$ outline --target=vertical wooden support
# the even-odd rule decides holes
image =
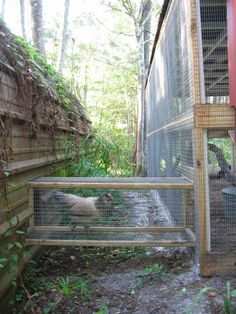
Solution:
[[[200,270],[203,275],[207,275],[207,267],[205,258],[206,254],[210,249],[210,234],[209,217],[209,213],[207,203],[209,199],[208,193],[208,189],[206,187],[206,164],[207,160],[206,141],[206,131],[200,128],[195,129],[196,151],[196,182],[197,190],[195,191],[196,195],[198,212],[197,210],[197,216],[198,222],[198,239]]]
[[[200,9],[200,5],[199,0],[190,0],[190,7],[191,25],[191,29],[192,51],[192,60],[193,76],[194,92],[193,96],[194,100],[194,104],[201,104],[205,103],[205,93],[204,74],[203,57],[203,53],[201,36],[201,32]]]
[[[236,53],[236,1],[234,0],[227,0],[227,35],[228,41],[227,39],[228,59],[229,83],[229,96],[230,106],[233,106],[235,109],[235,128],[234,132],[235,138],[236,140],[236,74],[235,76],[236,70],[236,57],[235,59]],[[236,142],[235,145],[233,146],[236,146]]]
[[[33,188],[29,188],[28,192],[29,206],[30,213],[29,216],[29,230],[33,228],[34,224],[34,195]]]
[[[228,59],[229,81],[229,91],[230,105],[236,108],[236,74],[235,76],[236,70],[236,57],[235,59],[236,53],[236,1],[234,0],[227,0],[227,29],[228,45],[227,43],[228,49]]]
[[[203,275],[207,275],[206,254],[210,249],[210,228],[209,205],[209,194],[207,168],[207,130],[195,127],[194,133],[195,151],[195,159],[196,163],[195,168],[195,190],[194,188],[196,207],[196,212],[197,226],[200,271]],[[190,11],[191,9],[191,28],[192,50],[192,59],[194,92],[194,104],[200,103],[202,104],[206,103],[205,98],[205,91],[204,76],[202,50],[201,33],[200,8],[199,0],[190,0],[191,4]]]
[[[192,229],[194,226],[194,220],[193,209],[191,204],[192,204],[191,200],[191,196],[192,192],[189,190],[184,190],[183,193],[183,201],[184,219],[184,227]]]
[[[232,169],[232,173],[236,175],[236,146],[233,142],[231,145],[231,154],[232,158],[231,163],[232,167],[231,171]]]

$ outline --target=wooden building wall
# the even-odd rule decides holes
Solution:
[[[1,190],[0,201],[0,257],[2,257],[3,249],[12,241],[11,236],[6,236],[6,231],[9,229],[10,225],[26,232],[29,220],[28,197],[28,191],[27,182],[36,177],[50,175],[63,167],[65,156],[62,141],[72,136],[78,141],[86,134],[89,134],[91,130],[91,124],[82,108],[81,104],[75,104],[74,109],[67,110],[51,95],[44,96],[44,102],[37,103],[37,92],[32,90],[32,94],[34,106],[32,106],[32,99],[28,102],[21,97],[22,89],[19,88],[16,72],[6,61],[1,58],[0,65],[0,164],[2,172],[0,186]],[[1,304],[4,300],[3,295],[7,290],[18,269],[10,270],[10,265],[13,253],[19,251],[17,247],[13,247],[9,252],[9,260],[0,271],[0,309]],[[18,265],[24,265],[23,259]],[[30,248],[33,253],[35,248]],[[31,88],[30,83],[28,88]]]

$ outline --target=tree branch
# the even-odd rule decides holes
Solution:
[[[125,33],[112,30],[105,25],[105,24],[95,17],[95,18],[97,21],[99,23],[105,28],[109,31],[116,34],[121,35],[132,37],[134,37],[134,35],[133,34],[129,34]]]
[[[222,149],[221,149],[215,145],[210,143],[208,143],[208,149],[215,153],[216,158],[221,171],[223,171],[225,175],[225,179],[230,183],[235,186],[236,186],[236,176],[232,174],[230,167],[230,166],[227,162],[223,153]]]

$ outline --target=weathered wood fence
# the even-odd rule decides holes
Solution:
[[[6,236],[6,231],[11,227],[26,231],[28,224],[29,213],[28,204],[28,190],[27,185],[28,181],[38,176],[44,176],[54,173],[64,165],[65,154],[64,152],[63,143],[71,136],[78,141],[86,134],[90,133],[90,123],[81,105],[75,102],[73,108],[69,110],[65,108],[59,102],[57,98],[49,94],[43,97],[43,103],[30,82],[25,88],[32,88],[32,98],[28,103],[21,94],[24,89],[20,88],[16,72],[12,66],[7,61],[7,57],[4,61],[4,54],[1,52],[0,73],[0,164],[1,180],[0,191],[0,248],[1,256],[7,244],[12,242],[11,236]],[[18,269],[10,270],[11,257],[13,253],[18,248],[14,247],[9,250],[9,262],[5,263],[3,269],[0,269],[0,300],[9,299],[1,297],[7,290]],[[24,260],[17,264],[23,266]],[[31,248],[32,254],[37,248]]]

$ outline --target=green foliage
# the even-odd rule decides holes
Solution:
[[[32,255],[26,250],[25,239],[25,232],[24,232],[20,230],[15,230],[12,228],[10,228],[2,235],[2,240],[4,241],[5,245],[3,245],[1,249],[0,264],[0,271],[5,271],[5,267],[9,265],[9,271],[12,272],[18,272],[18,264],[21,259],[30,257]],[[7,242],[3,239],[7,239],[8,241]]]
[[[66,157],[64,163],[64,169],[58,173],[61,176],[97,177],[114,176],[128,176],[132,175],[133,167],[131,163],[129,163],[127,156],[128,152],[121,149],[117,143],[113,140],[109,134],[95,129],[92,136],[88,136],[81,140],[79,148],[73,143],[73,140],[65,141],[63,145],[65,152]],[[71,161],[71,156],[77,156],[79,162]]]
[[[0,268],[3,268],[6,262],[8,262],[8,259],[3,257],[0,257]]]
[[[164,279],[165,273],[162,265],[158,264],[154,264],[154,265],[147,267],[144,268],[141,273],[141,276],[156,275],[157,275],[160,280],[162,281]]]
[[[187,311],[186,314],[192,314],[195,307],[199,304],[202,297],[207,291],[212,290],[212,289],[208,287],[204,287],[206,288],[201,289],[194,298],[191,306]]]
[[[79,164],[73,166],[73,171],[76,176],[106,176],[110,174],[111,168],[115,166],[115,156],[119,154],[119,148],[108,138],[104,138],[106,137],[101,135],[95,130],[94,135],[92,140],[88,137],[81,142],[80,147],[81,154],[80,155],[80,160]]]
[[[58,282],[59,288],[59,289],[63,294],[64,296],[68,296],[72,295],[72,293],[73,291],[71,286],[69,282],[69,278],[67,276],[66,279],[62,277]]]
[[[92,292],[90,280],[83,279],[79,277],[77,277],[76,280],[75,287],[79,292],[82,298],[86,299],[87,300],[91,298]]]
[[[135,40],[131,37],[123,36],[122,32],[133,34],[133,28],[129,20],[124,16],[119,16],[114,11],[114,16],[112,15],[112,26],[117,35],[106,31],[102,25],[98,24],[97,20],[92,16],[79,16],[73,21],[71,21],[72,29],[71,40],[68,41],[68,51],[66,59],[66,67],[64,72],[68,78],[69,83],[72,90],[81,100],[88,112],[88,115],[92,121],[94,130],[93,139],[86,139],[81,143],[80,152],[80,158],[70,170],[61,172],[60,175],[96,176],[129,176],[133,175],[135,166],[132,159],[134,151],[136,127],[136,113],[138,81],[137,48],[135,44]],[[52,62],[55,63],[55,48],[58,47],[58,20],[54,28],[50,29],[49,36],[47,39],[51,48],[49,52],[52,56]],[[77,32],[78,27],[96,29],[96,40],[84,41],[72,32]],[[83,153],[87,155],[83,159]]]
[[[68,84],[63,76],[55,70],[53,66],[48,63],[45,57],[40,54],[36,48],[29,43],[25,41],[22,37],[16,37],[17,47],[12,47],[13,52],[16,54],[18,61],[18,67],[24,70],[30,66],[30,73],[38,82],[38,86],[48,88],[54,87],[57,94],[58,98],[62,105],[71,109],[72,105],[72,101],[70,89],[68,88]],[[43,77],[47,77],[50,82],[50,86],[45,84],[45,82],[41,78],[41,74]]]
[[[2,160],[0,160],[0,171],[2,171],[4,176],[7,177],[9,176],[9,172],[8,163],[6,161]]]
[[[236,314],[236,308],[233,309],[232,302],[232,297],[236,298],[236,290],[231,290],[230,286],[230,282],[228,280],[226,283],[226,293],[224,299],[224,305],[225,313],[228,314]]]
[[[163,281],[165,276],[165,272],[161,264],[154,264],[154,265],[146,267],[142,269],[140,274],[137,279],[139,285],[144,286],[145,284],[152,285],[156,283],[158,281]]]
[[[108,314],[109,312],[108,307],[104,304],[102,304],[99,309],[98,311],[92,313],[95,314]]]

